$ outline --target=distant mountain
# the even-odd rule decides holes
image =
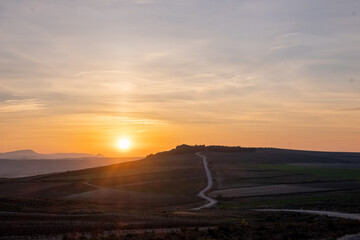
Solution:
[[[10,152],[0,153],[0,159],[7,159],[11,160],[12,159],[20,160],[47,159],[59,159],[88,158],[97,158],[101,157],[103,158],[104,156],[100,154],[96,155],[81,153],[62,153],[44,154],[40,154],[32,150],[17,150],[19,151],[14,151]]]
[[[95,155],[82,153],[64,153],[42,154],[36,152],[32,150],[19,150],[5,153],[0,153],[0,178],[9,178],[25,176],[29,176],[41,174],[45,174],[75,170],[96,167],[137,160],[141,157],[131,157],[111,158],[105,157],[100,154]]]

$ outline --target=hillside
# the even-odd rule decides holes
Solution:
[[[149,206],[156,205],[190,203],[199,201],[195,195],[201,188],[205,181],[200,158],[195,155],[190,154],[188,155],[171,156],[155,159],[147,159],[82,170],[74,171],[8,180],[0,185],[0,197],[9,197],[16,196],[38,198],[66,199],[92,201],[102,203],[110,203],[122,206],[137,205]]]
[[[28,176],[53,173],[60,172],[83,169],[88,168],[108,165],[118,163],[136,160],[141,159],[136,157],[110,158],[95,157],[97,158],[85,158],[51,159],[30,159],[24,160],[10,159],[0,159],[0,178],[11,178]]]
[[[163,206],[171,204],[198,204],[203,201],[195,195],[205,186],[205,174],[200,157],[192,153],[199,150],[199,146],[182,145],[170,151],[149,156],[145,159],[101,167],[8,180],[0,185],[0,196],[5,197],[18,196],[27,197],[80,200],[93,201],[103,203],[115,203],[119,206],[124,206],[129,204],[147,206]],[[221,146],[212,147],[207,145],[204,153],[208,159],[210,169],[214,177],[214,186],[210,192],[210,196],[220,198],[226,202],[251,197],[296,194],[339,191],[349,189],[357,189],[360,185],[360,153],[340,153],[318,152],[260,148],[256,149],[233,148]],[[205,148],[201,144],[200,148]]]
[[[86,231],[99,227],[107,229],[159,228],[170,227],[174,229],[187,226],[199,227],[224,226],[234,226],[231,231],[238,231],[239,226],[245,231],[252,233],[269,232],[265,229],[286,229],[295,227],[308,231],[313,231],[309,236],[323,236],[323,230],[313,227],[313,223],[322,224],[335,224],[342,227],[332,229],[329,234],[333,236],[358,229],[358,223],[350,220],[340,220],[324,217],[302,215],[298,213],[265,212],[253,211],[257,209],[298,209],[321,210],[351,213],[360,213],[360,153],[332,153],[260,148],[249,151],[241,148],[230,148],[226,147],[206,148],[202,154],[206,159],[213,181],[213,187],[204,194],[218,201],[214,208],[197,211],[190,210],[206,204],[197,194],[206,186],[206,177],[201,156],[194,154],[199,146],[184,146],[164,153],[151,155],[141,160],[87,169],[12,179],[3,179],[0,183],[0,212],[4,225],[0,227],[0,233],[15,235],[24,232],[44,233]],[[56,227],[44,228],[43,222]]]

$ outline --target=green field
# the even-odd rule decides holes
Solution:
[[[332,239],[358,229],[355,221],[286,213],[269,213],[252,211],[258,208],[286,208],[323,210],[353,213],[360,212],[360,169],[351,169],[350,166],[358,164],[359,154],[327,153],[283,150],[275,149],[260,149],[256,151],[222,152],[203,152],[207,157],[214,184],[208,195],[220,201],[216,207],[195,212],[188,210],[206,203],[196,195],[206,185],[206,178],[201,158],[193,153],[180,154],[168,152],[137,161],[82,170],[13,179],[3,179],[0,183],[0,212],[15,212],[14,215],[4,215],[0,233],[11,234],[30,232],[36,233],[86,231],[90,229],[135,229],[147,227],[171,227],[180,228],[181,234],[143,235],[144,239],[163,239],[167,237],[171,239],[183,239],[191,235],[200,239],[211,239],[215,237],[230,239],[234,236],[253,237],[250,239],[265,239],[268,235],[280,237],[284,231],[289,232],[289,239]],[[216,227],[216,232],[206,231],[184,231],[185,227]],[[329,230],[325,235],[321,229],[328,229],[328,224],[343,227]],[[338,164],[345,168],[326,167]],[[45,221],[49,227],[42,227]],[[221,230],[224,226],[232,226],[225,229]],[[28,214],[20,217],[20,213]],[[129,239],[136,239],[135,235]]]
[[[334,179],[353,180],[360,180],[360,169],[342,169],[326,168],[312,167],[302,166],[298,166],[283,164],[255,164],[248,167],[252,168],[264,170],[279,171],[297,173],[307,174],[315,176],[324,177],[326,178],[336,180]]]
[[[220,208],[229,209],[236,208],[240,209],[259,208],[293,208],[298,209],[302,208],[307,209],[311,209],[346,212],[352,213],[356,212],[360,212],[360,204],[358,200],[360,197],[360,190],[353,190],[355,191],[336,192],[316,193],[312,193],[293,195],[261,197],[245,198],[240,200],[232,201],[223,201],[217,206]]]

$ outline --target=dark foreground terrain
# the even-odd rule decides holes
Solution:
[[[297,209],[331,211],[355,214],[360,214],[360,153],[336,153],[297,151],[274,149],[253,149],[195,146],[180,146],[174,150],[149,156],[142,160],[89,169],[14,179],[3,179],[0,184],[0,236],[4,239],[23,239],[27,237],[43,239],[82,239],[336,239],[347,234],[360,233],[360,221],[356,220],[289,212],[264,212],[257,209]],[[219,201],[215,208],[190,211],[206,202],[196,195],[205,187],[207,181],[201,158],[194,153],[200,151],[206,156],[212,175],[214,185],[207,195]]]

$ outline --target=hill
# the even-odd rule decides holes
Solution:
[[[53,174],[42,175],[8,180],[0,184],[0,197],[9,197],[16,196],[36,198],[69,199],[78,200],[93,201],[101,203],[112,203],[122,207],[131,205],[144,207],[156,205],[161,206],[165,204],[176,204],[198,202],[196,194],[201,188],[205,181],[205,176],[202,172],[202,161],[195,155],[189,154],[187,155],[170,156],[162,158],[147,159],[82,170]]]
[[[124,162],[136,160],[141,159],[136,157],[112,158],[105,158],[98,157],[94,158],[81,158],[59,159],[54,159],[50,160],[46,159],[38,159],[18,160],[14,159],[10,160],[6,159],[0,159],[0,178],[11,178],[28,176],[68,171],[88,168],[101,166]]]
[[[17,196],[84,200],[105,203],[115,203],[119,206],[138,205],[146,206],[151,205],[163,206],[189,204],[199,204],[202,200],[195,196],[204,186],[206,178],[200,157],[192,153],[202,149],[208,160],[210,169],[213,174],[215,186],[211,189],[210,196],[217,197],[227,201],[232,201],[238,198],[262,196],[281,195],[311,192],[327,192],[359,188],[360,172],[360,153],[339,153],[300,151],[278,149],[229,147],[221,146],[206,146],[202,145],[194,146],[182,145],[169,151],[149,156],[141,160],[88,169],[28,177],[9,180],[0,185],[0,196],[13,196],[12,191]],[[10,184],[16,190],[6,191],[1,188],[7,189]],[[29,187],[34,191],[28,192]]]
[[[23,225],[32,224],[30,230],[40,234],[47,231],[43,226],[43,222],[53,224],[64,232],[92,230],[100,226],[107,229],[120,229],[164,227],[177,228],[187,226],[234,226],[228,231],[268,234],[271,229],[285,229],[295,235],[294,239],[315,239],[324,234],[321,229],[313,226],[323,226],[333,238],[337,234],[357,230],[358,222],[313,216],[307,217],[300,213],[260,212],[253,209],[298,209],[321,210],[351,213],[360,213],[360,153],[340,153],[301,151],[267,148],[246,149],[238,147],[210,146],[193,146],[183,145],[167,152],[151,155],[141,160],[87,169],[12,179],[3,179],[0,183],[0,214],[4,211],[4,227],[0,227],[0,231],[16,234],[20,230],[25,231]],[[206,202],[197,195],[207,184],[202,158],[195,154],[200,149],[206,158],[213,178],[213,187],[205,194],[219,202],[214,208],[194,212],[189,210],[202,205]],[[297,237],[294,229],[301,229],[309,234],[305,238]],[[62,219],[75,219],[70,223],[70,227]],[[21,217],[21,226],[14,224]],[[340,227],[329,229],[330,225]]]
[[[81,153],[62,153],[44,154],[40,154],[32,150],[19,150],[15,151],[8,152],[2,153],[0,153],[0,159],[14,159],[18,160],[35,159],[60,159],[79,158],[94,158],[99,157],[103,158],[105,157],[100,154],[96,155]]]
[[[236,146],[232,147],[228,146],[212,145],[208,146],[204,145],[192,145],[182,144],[171,150],[148,155],[147,158],[157,157],[170,155],[185,154],[190,153],[205,152],[209,151],[210,152],[255,152],[257,148],[252,148]]]

